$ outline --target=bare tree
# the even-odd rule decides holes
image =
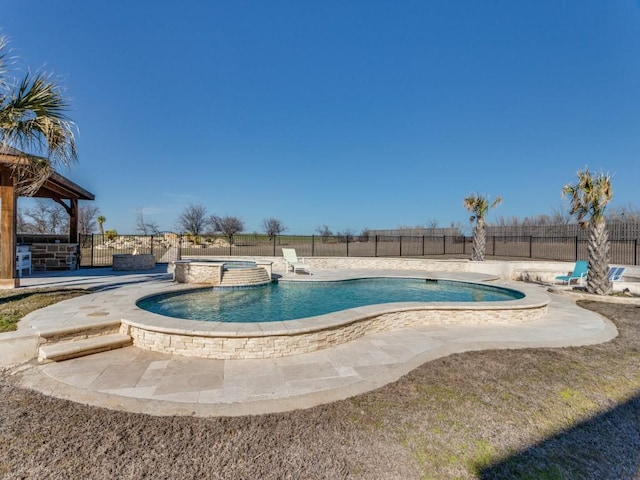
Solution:
[[[216,232],[220,232],[228,238],[230,244],[234,243],[233,242],[233,236],[238,233],[244,231],[244,224],[240,218],[231,216],[219,217],[213,214],[210,218],[210,223],[213,227]]]
[[[22,213],[23,219],[23,233],[50,234],[63,234],[68,233],[69,225],[69,218],[67,213],[63,207],[55,202],[38,199],[31,207],[27,207]]]
[[[451,221],[450,224],[449,228],[455,231],[454,235],[463,236],[464,234],[464,225],[460,222],[455,222]]]
[[[613,223],[640,223],[640,209],[632,204],[628,204],[628,205],[617,207],[612,208],[607,217],[608,222]]]
[[[145,220],[143,212],[143,209],[139,209],[136,213],[136,228],[135,226],[136,233],[139,233],[143,235],[154,235],[159,233],[159,227],[156,221],[149,220]]]
[[[178,218],[176,223],[179,231],[184,233],[188,233],[195,236],[201,235],[211,223],[211,220],[205,206],[201,204],[189,204]]]
[[[337,233],[338,238],[340,242],[345,242],[343,243],[352,242],[354,239],[354,233],[352,229],[347,228],[347,229]]]
[[[28,233],[28,223],[26,219],[24,213],[22,209],[18,208],[16,214],[16,232],[21,233]]]
[[[286,230],[286,228],[283,223],[279,220],[275,218],[270,218],[263,220],[263,229],[265,233],[269,236],[269,239],[273,239],[274,236],[279,234]]]
[[[78,228],[79,233],[83,235],[89,235],[94,233],[96,229],[97,225],[97,217],[99,216],[100,210],[96,205],[90,204],[86,204],[79,207]]]
[[[568,210],[564,206],[560,206],[562,207],[552,209],[550,217],[550,225],[566,225],[570,223],[572,219],[571,215],[570,215]]]
[[[316,232],[319,234],[322,239],[323,243],[327,241],[329,237],[333,235],[331,231],[327,225],[323,225],[316,228]]]
[[[361,242],[368,242],[370,239],[371,233],[370,229],[366,228],[363,228],[358,236],[358,241]]]
[[[500,226],[517,226],[523,223],[518,216],[511,216],[507,217],[503,216],[498,216],[495,220],[495,225]]]

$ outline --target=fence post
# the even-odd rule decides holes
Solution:
[[[315,248],[315,237],[316,236],[312,235],[311,240],[312,245],[311,246],[311,256],[313,257],[316,255],[314,254]]]
[[[152,256],[154,253],[153,244],[154,246],[154,235],[151,235],[150,244],[150,252]]]
[[[374,256],[377,257],[378,255],[378,235],[375,235],[374,238]]]
[[[531,260],[532,256],[532,235],[530,235],[529,238],[529,257]]]
[[[445,234],[443,237],[443,253],[441,254],[446,255],[446,240],[447,236]]]
[[[349,255],[349,234],[347,233],[345,237],[346,245],[346,257],[350,256]]]
[[[634,265],[638,265],[638,260],[637,256],[638,248],[638,241],[637,237],[634,241]]]
[[[579,260],[578,259],[578,236],[575,236],[575,241],[574,239],[575,245],[575,261]]]
[[[91,234],[91,262],[90,266],[93,267],[94,265],[94,236],[95,235]]]
[[[495,258],[496,254],[496,244],[495,235],[493,235],[492,238],[492,249],[493,255]]]
[[[273,240],[273,255],[275,258],[276,254],[276,239],[277,235],[275,234],[274,233]]]
[[[402,257],[402,235],[400,235],[399,238],[399,256]]]

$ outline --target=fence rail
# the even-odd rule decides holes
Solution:
[[[362,257],[425,257],[436,256],[461,257],[470,256],[472,237],[460,236],[407,236],[377,235],[368,237],[334,236],[302,236],[286,235],[272,236],[252,234],[237,235],[230,238],[218,236],[194,237],[190,235],[161,234],[152,236],[134,235],[120,235],[113,237],[98,235],[82,235],[80,245],[80,267],[111,266],[113,255],[128,253],[153,254],[158,263],[165,263],[185,257],[212,256],[282,256],[281,247],[294,247],[300,257],[329,256]],[[587,240],[578,236],[556,237],[521,236],[487,236],[486,255],[490,258],[516,258],[561,261],[573,261],[587,258]],[[627,240],[610,240],[610,260],[612,264],[639,265],[639,238]]]

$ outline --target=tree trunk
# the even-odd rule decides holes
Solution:
[[[471,261],[485,261],[486,235],[485,224],[482,219],[478,219],[473,232],[473,239],[472,254]]]
[[[606,221],[603,219],[590,222],[589,227],[588,256],[588,260],[589,266],[587,276],[587,284],[586,288],[587,292],[600,295],[605,295],[611,293],[612,285],[608,278],[609,264],[609,247],[608,232],[606,228]]]

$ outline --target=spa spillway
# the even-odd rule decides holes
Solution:
[[[192,259],[173,261],[173,280],[179,283],[202,284],[218,287],[233,287],[256,286],[268,284],[272,281],[272,262],[265,261],[237,260]]]

